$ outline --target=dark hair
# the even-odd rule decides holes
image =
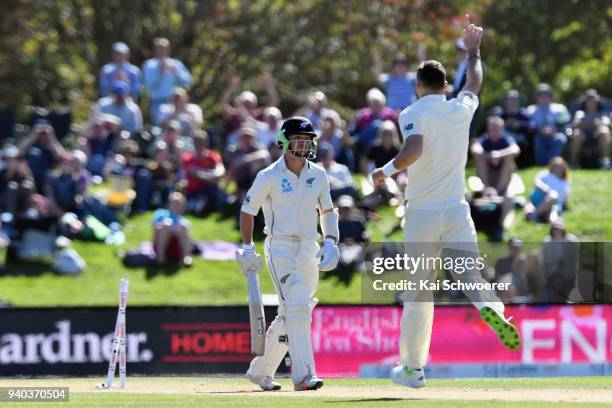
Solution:
[[[428,89],[435,90],[439,90],[443,88],[446,80],[446,70],[440,62],[433,60],[427,60],[420,64],[417,70],[417,82]]]

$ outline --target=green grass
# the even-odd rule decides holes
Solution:
[[[600,402],[585,402],[580,400],[596,395],[596,401],[606,401],[612,382],[609,377],[485,379],[431,379],[425,389],[414,390],[398,386],[385,379],[357,379],[327,380],[324,387],[317,392],[297,393],[291,392],[291,382],[287,379],[280,379],[284,390],[273,393],[263,393],[242,378],[230,377],[221,378],[199,377],[128,377],[126,390],[95,390],[94,385],[99,379],[86,378],[72,379],[7,380],[7,386],[61,386],[70,388],[70,403],[44,403],[46,407],[76,406],[81,407],[221,407],[225,408],[242,407],[335,407],[339,408],[358,407],[381,407],[385,408],[404,407],[501,407],[533,408],[546,407],[599,407],[610,406]],[[41,406],[28,403],[1,405],[19,407]]]
[[[150,213],[129,219],[125,227],[127,241],[121,248],[108,246],[98,243],[74,242],[74,247],[84,258],[88,265],[87,270],[79,276],[73,277],[56,275],[47,268],[11,269],[0,278],[0,298],[20,307],[33,306],[116,305],[118,280],[122,278],[130,279],[130,305],[213,305],[246,303],[246,283],[233,261],[210,261],[195,259],[192,269],[154,268],[125,269],[117,254],[119,250],[133,247],[151,238]],[[610,204],[610,193],[612,189],[612,172],[592,170],[581,170],[572,172],[572,195],[570,200],[571,210],[563,215],[568,229],[583,241],[612,241],[612,208]],[[241,239],[232,220],[221,220],[213,216],[206,219],[191,218],[194,238],[200,240],[222,240],[237,242]],[[321,280],[316,296],[324,303],[355,303],[360,301],[360,279],[355,279],[347,286],[336,283],[334,278]],[[507,235],[517,235],[527,242],[541,242],[548,232],[547,225],[526,223],[517,210],[517,217]],[[386,234],[397,222],[392,209],[384,207],[379,213],[379,218],[370,224],[373,241],[383,241]],[[531,191],[533,177],[540,169],[534,168],[520,171],[528,192]],[[268,273],[264,271],[261,275],[262,288],[265,294],[274,292]],[[397,231],[390,239],[402,240],[402,231]],[[263,248],[260,241],[257,248]],[[484,240],[484,236],[479,235],[479,239]]]

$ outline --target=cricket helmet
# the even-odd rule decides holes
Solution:
[[[285,120],[278,135],[277,143],[282,150],[291,154],[297,157],[312,159],[316,158],[316,141],[317,135],[309,119],[299,116],[295,116]],[[307,135],[310,137],[308,153],[300,154],[293,149],[290,142],[290,136],[299,134],[302,135]]]

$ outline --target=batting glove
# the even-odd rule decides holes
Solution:
[[[258,272],[263,269],[263,264],[261,256],[255,252],[255,244],[243,244],[243,249],[237,249],[235,253],[236,260],[242,273],[246,275],[248,272],[253,271]]]
[[[329,238],[324,238],[323,245],[316,255],[317,257],[321,257],[321,259],[318,266],[320,271],[326,271],[333,270],[337,265],[339,261],[340,257],[339,249],[336,243],[333,239]]]

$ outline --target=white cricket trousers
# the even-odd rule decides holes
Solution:
[[[320,246],[312,239],[307,240],[288,237],[268,236],[265,241],[264,251],[269,271],[280,301],[276,318],[271,324],[266,334],[265,355],[252,359],[248,373],[254,377],[273,377],[288,350],[292,361],[291,371],[294,382],[299,382],[308,374],[316,376],[310,331],[312,310],[316,302],[313,297],[317,287],[319,278],[319,273],[316,254]]]
[[[437,209],[429,209],[420,206],[416,208],[407,205],[405,213],[404,239],[408,253],[412,256],[439,257],[478,256],[478,249],[476,232],[468,203],[462,200]],[[407,292],[404,304],[400,343],[400,357],[401,363],[411,369],[422,368],[426,363],[429,352],[434,312],[433,294],[427,290],[417,292]],[[493,292],[470,291],[466,293],[475,307],[479,309],[485,306],[491,307],[503,313],[504,305]],[[458,275],[451,271],[452,276],[464,282],[485,282],[477,269]],[[436,278],[436,269],[423,269],[416,272],[410,279],[417,280],[426,279],[433,282]]]

